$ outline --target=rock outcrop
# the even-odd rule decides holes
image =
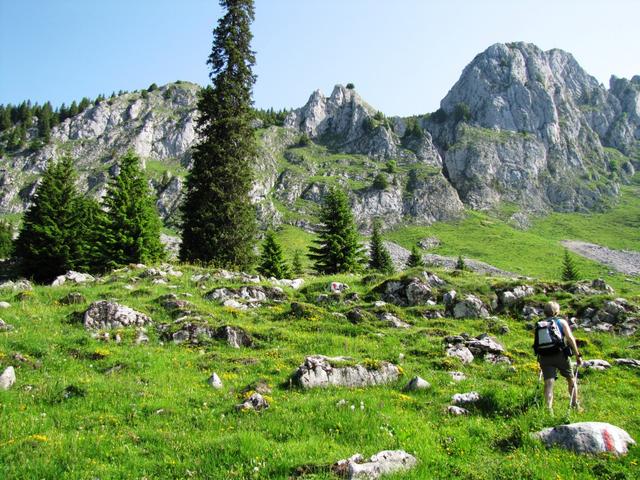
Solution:
[[[107,330],[134,326],[141,327],[151,323],[151,318],[144,314],[136,311],[126,306],[114,302],[102,300],[92,303],[83,315],[83,321],[85,329],[98,330]]]
[[[398,367],[388,362],[378,362],[374,365],[368,365],[352,364],[351,359],[340,357],[333,358],[320,355],[306,357],[304,362],[292,376],[292,382],[305,389],[331,386],[362,387],[385,384],[396,381],[401,373]]]

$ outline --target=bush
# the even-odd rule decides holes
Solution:
[[[471,118],[471,112],[469,107],[466,103],[460,102],[455,106],[454,111],[454,118],[456,122],[465,121],[469,121]]]
[[[9,222],[0,219],[0,258],[6,258],[10,257],[13,253],[13,225]]]
[[[386,163],[385,167],[385,171],[390,174],[396,173],[397,169],[397,164],[396,160],[390,160]]]
[[[387,177],[382,173],[378,173],[374,179],[374,180],[372,184],[372,188],[376,190],[384,190],[389,187],[389,183]]]
[[[434,112],[430,117],[434,122],[438,123],[442,123],[446,122],[447,118],[447,113],[441,108],[440,108]]]
[[[352,83],[347,83],[346,88],[351,90],[355,89],[355,85]]]
[[[305,133],[303,133],[300,137],[297,145],[300,147],[306,147],[311,145],[312,141],[309,136]]]
[[[156,83],[153,83],[148,87],[147,92],[152,92],[158,89],[158,87]]]

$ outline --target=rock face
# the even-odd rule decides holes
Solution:
[[[400,373],[398,367],[388,362],[380,362],[371,369],[361,365],[338,366],[351,361],[342,357],[333,358],[320,355],[308,356],[292,377],[293,382],[303,388],[313,388],[333,386],[361,387],[385,384],[396,381]]]
[[[548,446],[556,446],[584,454],[610,453],[616,455],[623,455],[627,453],[628,446],[636,443],[627,432],[611,424],[598,422],[583,422],[558,426],[542,430],[535,435],[539,438]]]
[[[633,120],[625,125],[613,126],[623,116],[620,101],[613,93],[621,90],[635,90],[625,97],[625,109],[636,110],[637,83],[629,82],[608,92],[581,68],[570,54],[556,49],[545,52],[533,45],[524,43],[494,44],[474,59],[464,70],[459,80],[442,101],[440,115],[429,119],[427,127],[439,145],[448,145],[443,161],[449,178],[464,202],[474,208],[488,208],[504,200],[516,203],[528,210],[546,211],[550,208],[564,211],[593,209],[604,196],[617,194],[618,184],[614,181],[606,181],[598,185],[589,182],[593,179],[605,179],[611,172],[611,157],[602,145],[631,145],[631,138],[638,140],[637,124]]]
[[[347,459],[339,461],[332,466],[332,470],[337,476],[351,480],[370,480],[379,478],[384,475],[397,473],[414,468],[417,464],[417,459],[413,456],[402,450],[394,450],[392,451],[382,451],[372,456],[367,461],[361,454],[357,454]]]
[[[105,330],[134,326],[141,327],[151,323],[151,318],[126,306],[113,302],[103,300],[92,303],[84,314],[83,319],[85,328],[94,330],[98,329]]]

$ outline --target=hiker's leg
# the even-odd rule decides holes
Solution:
[[[571,376],[573,377],[567,378],[568,384],[568,388],[570,399],[570,406],[573,407],[577,407],[579,406],[578,397],[578,392],[577,385],[575,377]]]
[[[554,378],[550,378],[545,380],[544,385],[544,394],[547,408],[552,410],[553,402],[553,394]]]

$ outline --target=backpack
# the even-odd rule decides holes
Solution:
[[[535,333],[533,349],[536,354],[544,356],[554,354],[564,350],[565,345],[561,326],[558,319],[551,319],[537,322],[535,329]]]

